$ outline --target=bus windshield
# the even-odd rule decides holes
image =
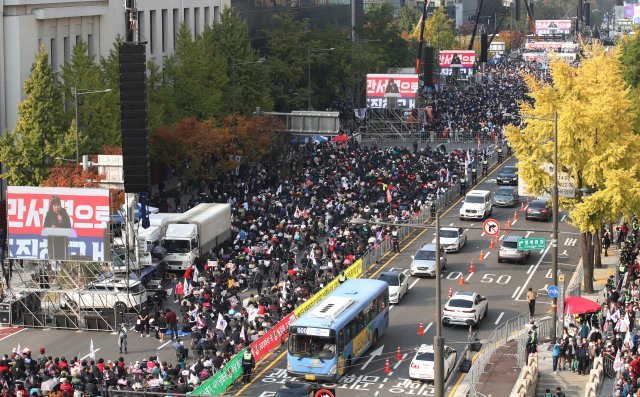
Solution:
[[[301,358],[328,359],[334,358],[336,355],[336,345],[335,338],[297,334],[290,335],[289,348],[289,354],[296,357]]]

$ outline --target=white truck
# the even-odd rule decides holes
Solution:
[[[169,270],[185,270],[195,261],[196,257],[201,256],[227,240],[231,237],[231,209],[229,204],[211,203],[202,203],[184,213],[172,218],[167,227],[161,242],[162,247],[166,250],[164,258]]]

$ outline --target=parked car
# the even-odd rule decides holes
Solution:
[[[141,281],[135,280],[128,280],[112,278],[87,285],[85,289],[77,289],[66,293],[63,297],[66,306],[76,309],[116,309],[125,311],[129,309],[142,307],[147,301],[147,297],[146,290]]]
[[[412,257],[410,272],[412,276],[428,276],[435,277],[436,273],[436,244],[426,244],[418,250]],[[440,257],[441,269],[445,269],[447,262],[446,253],[444,250],[440,250]]]
[[[469,291],[458,291],[453,294],[446,303],[443,308],[442,317],[442,325],[457,324],[469,326],[476,328],[479,324],[480,320],[487,316],[488,308],[488,302],[487,298],[477,293]]]
[[[499,188],[494,195],[494,205],[502,207],[514,207],[517,203],[519,199],[519,194],[518,196],[517,188],[513,187],[505,186]]]
[[[464,228],[448,227],[440,228],[439,238],[440,240],[440,244],[444,251],[449,252],[459,252],[460,250],[465,244],[467,240],[467,235]],[[434,237],[433,244],[437,243],[436,242]]]
[[[416,380],[433,381],[435,376],[434,355],[434,345],[422,344],[418,349],[416,354],[410,363],[409,376],[410,380]],[[449,346],[444,345],[444,367],[445,381],[449,377],[455,367],[457,360],[457,351]]]
[[[537,199],[530,202],[529,206],[527,207],[525,215],[525,219],[529,220],[533,220],[548,221],[551,219],[553,214],[552,209],[551,201],[547,200]]]
[[[506,260],[510,261],[514,261],[517,263],[521,262],[524,264],[527,260],[530,255],[530,250],[517,250],[517,243],[519,239],[524,238],[521,236],[508,236],[502,240],[501,245],[498,252],[498,263],[501,263]]]
[[[498,185],[504,184],[511,185],[518,185],[518,171],[516,166],[504,166],[501,170],[497,176],[496,181]]]
[[[403,273],[394,271],[381,272],[376,279],[387,282],[389,286],[389,303],[397,304],[408,291],[408,279]]]

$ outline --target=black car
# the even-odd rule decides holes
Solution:
[[[318,387],[318,385],[309,383],[301,382],[291,382],[285,382],[284,386],[276,392],[275,397],[309,397],[313,390],[313,389]]]
[[[496,181],[498,185],[504,184],[509,185],[517,185],[518,183],[517,167],[513,166],[504,166],[499,173]]]
[[[532,201],[526,210],[525,218],[528,220],[533,219],[533,220],[548,221],[552,218],[552,208],[550,200],[542,200],[538,199]]]
[[[517,204],[519,197],[516,187],[510,187],[504,186],[506,187],[500,187],[494,194],[494,205],[498,206],[507,207],[513,207]]]

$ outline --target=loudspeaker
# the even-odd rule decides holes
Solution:
[[[433,87],[434,73],[434,47],[424,47],[424,54],[423,71],[424,85],[427,87]]]
[[[532,20],[533,19],[535,19],[534,7],[534,3],[532,2],[529,3],[529,8]]]
[[[44,311],[36,311],[38,312],[28,313],[28,312],[24,314],[23,322],[24,326],[29,327],[41,327],[46,326],[46,320]]]
[[[488,37],[487,33],[482,33],[481,36],[481,41],[480,62],[484,63],[488,62]]]
[[[516,21],[520,21],[520,0],[514,0],[515,18]]]
[[[585,2],[583,5],[583,16],[584,26],[590,26],[590,3]]]
[[[577,11],[577,16],[578,24],[579,26],[583,26],[583,0],[578,0]]]
[[[123,157],[123,169],[124,189],[125,193],[134,193],[149,192],[149,175],[147,121],[146,86],[146,50],[144,44],[129,43],[125,42],[120,45],[119,52],[120,81],[121,119]]]

